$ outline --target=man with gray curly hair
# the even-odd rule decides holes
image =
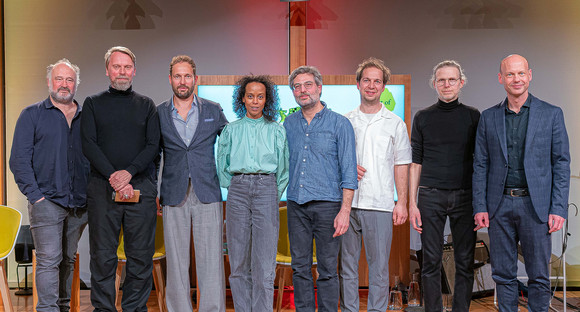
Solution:
[[[461,89],[467,81],[460,64],[452,60],[447,60],[435,65],[430,83],[438,95],[438,102],[418,112],[414,118],[411,137],[412,155],[409,184],[409,220],[414,229],[421,233],[422,249],[422,277],[425,307],[426,311],[440,311],[442,306],[441,285],[441,273],[443,246],[443,232],[447,217],[449,217],[453,239],[456,272],[453,294],[453,311],[469,311],[474,278],[473,269],[475,242],[476,235],[473,231],[472,180],[475,137],[480,114],[477,109],[460,103],[458,99]]]
[[[31,231],[35,242],[37,260],[36,285],[38,300],[36,311],[69,311],[72,279],[78,242],[87,223],[86,193],[89,165],[81,150],[80,128],[81,106],[73,99],[79,83],[79,68],[64,58],[47,67],[48,98],[24,109],[16,124],[10,160],[10,168],[22,193],[27,197]]]

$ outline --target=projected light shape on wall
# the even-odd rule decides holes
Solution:
[[[160,7],[150,0],[115,0],[111,5],[107,11],[105,16],[107,20],[112,19],[110,26],[110,29],[115,30],[123,30],[150,29],[154,29],[155,25],[152,16],[162,17],[163,13]]]

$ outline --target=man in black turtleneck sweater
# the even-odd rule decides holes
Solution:
[[[478,110],[460,103],[458,97],[460,90],[466,82],[461,66],[456,61],[443,61],[434,67],[431,82],[438,94],[439,99],[437,103],[416,113],[413,123],[411,139],[412,153],[412,162],[410,170],[409,213],[410,222],[421,235],[423,255],[422,268],[422,277],[425,311],[441,311],[442,302],[441,295],[441,273],[444,227],[448,216],[450,220],[455,259],[455,282],[453,294],[453,311],[469,311],[474,278],[473,271],[474,252],[476,235],[474,231],[471,182],[473,170],[473,156],[476,132],[480,115]]]
[[[84,103],[81,124],[82,148],[92,167],[87,191],[87,202],[89,225],[91,284],[91,302],[96,311],[116,311],[115,304],[116,295],[115,276],[117,265],[117,251],[121,226],[124,234],[124,248],[127,259],[122,305],[123,311],[147,311],[146,305],[152,286],[152,258],[154,253],[156,217],[156,197],[157,193],[155,160],[158,156],[160,135],[158,115],[153,101],[149,98],[133,91],[131,86],[135,71],[135,55],[126,47],[113,47],[105,54],[106,72],[110,79],[111,85],[108,90],[86,98]],[[128,202],[135,196],[134,190],[141,191],[137,203]],[[125,202],[114,202],[114,192],[118,193]]]

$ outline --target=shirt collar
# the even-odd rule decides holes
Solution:
[[[45,108],[49,109],[52,108],[56,108],[52,102],[51,97],[50,99],[50,95],[44,102],[44,104]],[[77,110],[75,114],[75,116],[80,112],[82,111],[82,106],[78,104],[78,102],[77,101],[73,99],[73,102],[76,104]]]
[[[262,115],[261,117],[257,119],[249,118],[248,116],[244,116],[243,119],[244,121],[252,123],[258,123],[263,121],[264,120],[264,116]]]
[[[389,114],[389,112],[385,106],[381,104],[381,107],[379,111],[372,115],[378,116],[383,118],[387,118],[387,119],[392,117],[393,116]],[[356,110],[356,112],[360,115],[358,116],[363,116],[365,113],[362,112],[359,105]]]
[[[110,93],[124,95],[128,95],[132,93],[133,92],[132,88],[132,84],[127,90],[119,90],[112,87],[114,86],[110,85],[108,90],[109,90]]]
[[[194,95],[192,103],[192,108],[198,106],[198,102],[197,97],[194,93]],[[176,112],[177,110],[175,107],[173,99],[174,99],[174,96],[172,96],[171,99],[171,110],[172,112]]]
[[[47,109],[55,107],[53,104],[51,99],[50,96],[44,101],[44,105],[46,109],[47,107]]]
[[[528,94],[528,97],[522,106],[523,109],[524,107],[528,110],[531,104],[531,94]],[[505,104],[505,111],[508,113],[514,113],[515,115],[515,112],[510,109],[509,110],[508,100],[506,97]]]
[[[323,109],[315,114],[314,118],[322,118],[327,111],[328,110],[327,107],[326,103],[323,101],[321,101],[322,106],[323,104]],[[301,113],[300,115],[302,119],[306,119],[305,118],[302,112]]]

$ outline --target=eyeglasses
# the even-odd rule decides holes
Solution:
[[[292,89],[295,91],[300,91],[303,85],[306,90],[309,90],[313,88],[315,84],[313,81],[307,81],[309,82],[301,83],[297,83],[292,85]]]
[[[462,79],[449,78],[451,79],[438,79],[436,82],[437,85],[440,86],[444,86],[446,81],[451,87],[457,84],[457,82],[461,80]]]

